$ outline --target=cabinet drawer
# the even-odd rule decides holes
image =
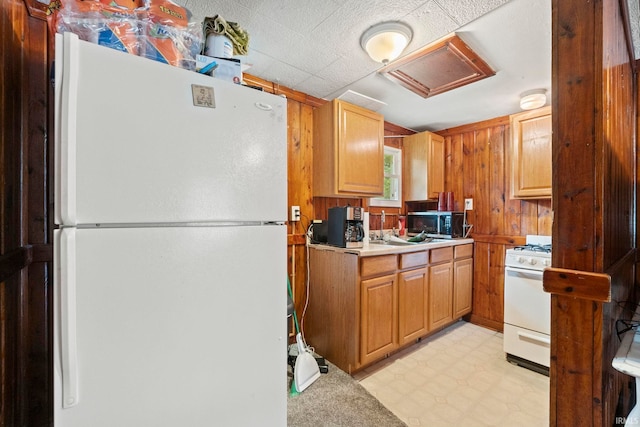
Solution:
[[[365,257],[361,259],[361,277],[367,277],[391,272],[395,272],[397,268],[397,255],[383,255],[385,256]]]
[[[464,245],[459,245],[454,247],[454,258],[456,259],[472,257],[473,253],[473,245],[471,244],[466,244]]]
[[[435,263],[450,261],[453,259],[453,247],[449,246],[449,247],[440,248],[431,250],[431,257],[430,261],[432,264]]]
[[[400,257],[400,269],[412,268],[413,267],[425,265],[428,263],[428,251],[421,251],[423,252],[418,252],[403,254]]]

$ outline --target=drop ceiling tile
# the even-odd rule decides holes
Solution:
[[[303,81],[307,80],[311,75],[311,74],[284,63],[278,62],[274,62],[273,65],[268,67],[257,76],[261,78],[275,83],[279,83],[292,88],[296,87]]]
[[[247,70],[248,73],[256,76],[260,76],[273,65],[278,62],[277,60],[254,49],[249,49],[248,55],[234,56],[242,61],[242,63],[250,67]]]
[[[287,53],[291,45],[298,43],[302,35],[290,29],[278,22],[259,16],[255,16],[245,27],[250,36],[250,47],[270,56],[276,58],[280,58]]]
[[[351,83],[365,76],[374,72],[383,65],[370,60],[363,52],[362,56],[365,57],[356,59],[348,57],[342,57],[317,73],[318,77],[328,80],[339,82],[346,82]]]
[[[336,52],[330,49],[326,49],[325,43],[321,40],[304,37],[297,40],[284,47],[284,50],[279,57],[283,62],[308,72],[314,74],[322,70],[332,63],[341,58]]]
[[[232,2],[254,10],[259,7],[264,3],[270,3],[271,0],[232,0]],[[198,1],[207,2],[210,0],[190,0],[193,1]]]
[[[178,4],[186,7],[192,13],[194,22],[202,22],[205,17],[212,17],[216,15],[222,16],[225,20],[238,23],[241,27],[251,20],[254,13],[251,9],[234,2],[230,2],[227,0],[173,0]]]
[[[471,0],[435,0],[458,24],[463,25],[468,23],[509,1],[510,0],[487,0],[483,1]]]
[[[382,15],[378,12],[381,10],[385,10],[396,16],[403,16],[433,0],[375,0],[363,1],[355,0],[353,1],[348,1],[344,3],[345,7],[350,8],[354,8],[354,6],[360,8],[364,11],[368,10],[370,15],[364,15],[365,17],[372,16],[376,16],[384,18],[384,14]],[[374,14],[370,13],[375,10]]]
[[[328,0],[323,1],[311,0],[274,0],[269,2],[263,2],[255,8],[257,15],[280,22],[292,30],[302,34],[307,33],[318,25],[335,12],[341,3],[336,1]]]
[[[334,97],[328,98],[325,95],[335,90],[341,84],[333,81],[323,79],[317,76],[311,76],[307,79],[302,81],[292,89],[302,91],[312,96],[323,99],[331,100]]]
[[[458,28],[458,24],[434,1],[430,1],[419,8],[413,11],[405,17],[405,22],[413,28],[414,36],[412,41],[405,51],[402,56],[421,48],[453,32]]]

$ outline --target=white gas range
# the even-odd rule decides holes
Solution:
[[[504,295],[504,350],[508,361],[547,375],[550,364],[550,295],[543,290],[542,280],[543,270],[551,265],[551,236],[526,235],[526,245],[507,249],[505,260]]]

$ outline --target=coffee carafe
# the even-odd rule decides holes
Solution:
[[[346,206],[344,207],[334,207],[329,209],[328,222],[327,243],[334,246],[346,248],[358,248],[363,247],[363,241],[365,237],[363,223],[364,217],[363,208],[359,207]]]

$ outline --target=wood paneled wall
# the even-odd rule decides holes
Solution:
[[[3,0],[0,9],[0,255],[0,426],[44,426],[53,424],[51,330],[51,302],[49,270],[43,261],[51,260],[51,251],[48,245],[52,220],[49,216],[48,170],[46,166],[52,158],[48,128],[50,89],[49,79],[47,26],[45,21],[31,17],[22,0]]]
[[[457,209],[463,207],[465,198],[474,198],[474,210],[467,212],[467,222],[473,225],[470,236],[475,240],[473,310],[470,317],[471,321],[497,330],[503,330],[504,261],[506,248],[523,244],[527,234],[551,235],[552,222],[551,199],[529,200],[509,199],[510,137],[509,116],[505,117],[436,132],[445,137],[445,190],[454,192]]]
[[[475,248],[473,310],[470,319],[474,322],[496,330],[503,329],[503,293],[504,259],[506,248],[524,243],[526,234],[551,234],[552,217],[550,200],[510,200],[508,185],[510,126],[506,116],[437,132],[446,138],[445,190],[454,192],[457,210],[463,206],[464,198],[473,197],[475,210],[468,212],[468,222],[473,224],[472,235],[476,242]],[[250,75],[245,75],[245,80],[250,84],[263,87],[265,91],[286,95],[288,99],[288,152],[289,156],[288,185],[288,205],[300,205],[302,221],[289,224],[289,272],[299,318],[302,314],[307,293],[307,253],[305,245],[305,234],[312,219],[327,219],[328,208],[348,204],[364,207],[370,214],[371,229],[380,228],[380,208],[368,205],[368,199],[314,198],[312,177],[313,153],[312,131],[313,127],[313,108],[325,101],[271,83]],[[385,123],[385,145],[402,148],[402,136],[413,132],[390,123]],[[385,230],[398,225],[398,216],[407,213],[401,208],[384,208],[386,215]]]
[[[371,211],[372,219],[372,227],[379,227],[380,209],[373,207],[369,208],[367,199],[313,197],[313,109],[326,101],[283,87],[249,74],[245,74],[244,79],[247,84],[258,86],[271,93],[286,96],[288,101],[288,206],[297,205],[301,207],[301,222],[288,222],[288,271],[294,295],[296,310],[303,326],[302,320],[307,292],[307,265],[306,234],[313,219],[327,219],[329,207],[349,205],[362,206]],[[401,148],[402,138],[392,136],[410,134],[410,130],[385,122],[385,145]],[[401,209],[384,208],[387,215],[384,228],[392,228],[397,222]]]
[[[561,283],[570,275],[563,271],[545,271],[545,288],[552,289],[551,310],[552,316],[550,426],[610,426],[614,424],[617,407],[621,403],[621,417],[629,411],[629,378],[612,368],[611,362],[619,346],[615,322],[619,319],[631,319],[637,300],[634,290],[635,251],[636,143],[635,139],[637,94],[633,56],[628,49],[628,22],[618,0],[587,2],[576,0],[553,0],[553,64],[552,68],[553,118],[553,195],[554,213],[552,266],[573,270],[585,276],[575,287]],[[598,286],[594,272],[609,275],[611,284],[605,289]]]

